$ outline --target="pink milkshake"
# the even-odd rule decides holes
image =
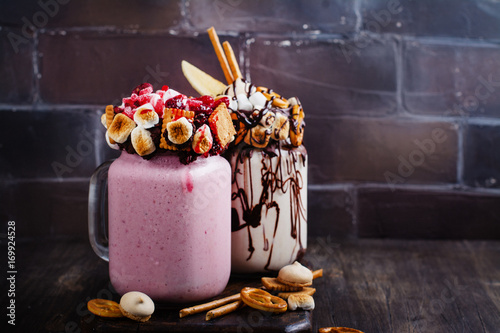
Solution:
[[[188,165],[181,164],[178,157],[171,153],[158,154],[149,161],[125,152],[111,165],[108,176],[109,224],[109,272],[112,283],[118,293],[122,294],[132,290],[140,290],[156,300],[177,303],[197,301],[215,296],[225,288],[230,274],[230,167],[228,162],[220,156],[200,159]]]
[[[121,156],[108,167],[109,163],[98,168],[91,179],[89,198],[89,234],[92,247],[101,258],[109,261],[109,273],[111,281],[118,293],[123,294],[130,291],[142,291],[155,300],[172,303],[182,303],[198,301],[215,296],[226,287],[230,275],[231,255],[231,169],[227,160],[219,156],[233,139],[235,132],[227,106],[228,100],[215,101],[213,97],[206,95],[198,98],[188,97],[166,86],[154,93],[152,85],[145,83],[135,88],[129,97],[123,99],[120,106],[108,105],[101,120],[106,129],[106,141],[110,147],[122,151]],[[103,194],[107,182],[108,189],[108,245],[102,241],[106,236],[103,209]]]

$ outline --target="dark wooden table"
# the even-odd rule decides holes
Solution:
[[[500,241],[431,241],[363,240],[340,243],[321,238],[311,240],[304,262],[312,268],[324,268],[326,276],[315,281],[317,292],[315,296],[316,308],[312,313],[312,331],[316,333],[319,327],[332,326],[344,326],[356,328],[367,333],[408,332],[500,332]],[[16,259],[17,271],[15,285],[16,322],[15,331],[7,323],[8,317],[2,315],[1,327],[7,327],[9,332],[81,332],[87,317],[86,301],[92,298],[120,298],[112,292],[107,273],[107,264],[96,257],[87,242],[79,240],[46,240],[16,241]],[[4,313],[10,298],[6,296],[9,288],[6,277],[2,279],[2,306]],[[242,332],[259,332],[261,320],[256,320]],[[131,323],[132,331],[143,332],[141,324]],[[6,242],[2,239],[2,253],[6,253]]]

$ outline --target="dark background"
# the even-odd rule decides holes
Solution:
[[[176,1],[18,0],[1,3],[0,13],[0,222],[5,226],[8,220],[16,220],[18,238],[66,236],[87,237],[87,199],[89,178],[96,166],[118,154],[106,146],[100,116],[106,104],[116,103],[140,82],[148,81],[158,88],[165,84],[188,94],[196,94],[181,73],[180,62],[185,59],[221,80],[223,76],[205,29],[214,25],[221,39],[230,41],[239,59],[244,75],[256,84],[270,87],[286,97],[299,96],[306,112],[305,144],[309,153],[309,233],[339,239],[364,237],[500,239],[500,2],[492,0],[400,1],[391,0],[253,1],[234,0]]]

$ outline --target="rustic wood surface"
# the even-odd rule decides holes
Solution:
[[[292,317],[263,315],[259,312],[244,309],[204,325],[207,330],[254,332],[291,327],[299,331],[312,323],[312,331],[317,332],[319,327],[342,326],[356,328],[367,333],[386,332],[500,332],[500,241],[427,241],[361,240],[340,243],[320,238],[310,240],[304,263],[313,268],[324,268],[325,275],[314,282],[316,309],[311,312],[295,312]],[[182,322],[175,316],[177,309],[159,307],[158,320],[143,324],[118,320],[103,320],[89,315],[85,302],[93,298],[111,298],[119,300],[109,283],[107,264],[96,257],[86,241],[48,240],[18,241],[16,245],[16,327],[13,331],[5,316],[0,325],[3,332],[82,332],[88,329],[98,330],[115,326],[122,331],[146,332],[155,330],[180,328]],[[199,330],[198,324],[204,322],[204,315],[195,315],[184,322],[184,329]],[[245,284],[258,284],[258,278],[244,280],[232,278],[228,294]],[[2,307],[7,305],[7,280],[2,278]],[[6,243],[2,240],[2,253],[6,253]]]

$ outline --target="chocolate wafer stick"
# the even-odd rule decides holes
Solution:
[[[207,311],[206,317],[206,321],[222,316],[235,311],[246,305],[240,300],[239,300],[232,303],[219,307],[208,312]]]
[[[229,64],[232,74],[234,80],[239,79],[237,78],[242,78],[242,75],[237,61],[233,50],[229,42],[225,41],[223,44],[223,48],[225,53],[226,58]]]
[[[211,310],[224,305],[228,303],[237,301],[241,299],[241,294],[239,293],[234,295],[210,302],[202,304],[180,310],[179,315],[180,318],[190,315],[206,311]]]
[[[232,84],[234,80],[229,66],[218,37],[214,27],[212,27],[207,30],[208,33],[216,54],[219,61],[222,69],[224,73],[226,80],[228,84]]]

